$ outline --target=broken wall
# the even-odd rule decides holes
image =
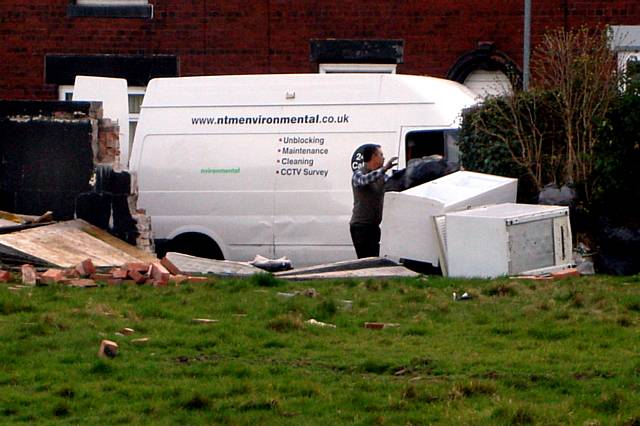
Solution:
[[[135,245],[138,234],[135,221],[131,214],[129,199],[131,191],[131,177],[126,171],[113,171],[113,165],[118,163],[119,126],[103,116],[101,102],[26,101],[0,101],[0,209],[16,213],[38,215],[52,210],[54,220],[69,220],[76,217],[81,218]]]

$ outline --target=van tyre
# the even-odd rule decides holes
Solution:
[[[158,257],[164,257],[167,252],[176,252],[209,259],[225,260],[221,250],[214,240],[204,234],[196,233],[186,233],[178,236],[173,239],[158,245],[156,250]]]

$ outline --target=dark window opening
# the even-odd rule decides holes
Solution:
[[[458,130],[432,130],[430,131],[413,131],[406,134],[405,141],[405,156],[406,162],[414,158],[420,158],[435,155],[439,155],[451,162],[457,163],[459,160],[459,153],[457,145]]]

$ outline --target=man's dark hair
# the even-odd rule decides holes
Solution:
[[[376,151],[377,149],[381,148],[381,146],[376,144],[366,144],[362,146],[362,148],[363,162],[367,162],[370,161],[373,155]]]

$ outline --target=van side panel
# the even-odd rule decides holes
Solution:
[[[275,161],[275,143],[272,137],[265,135],[241,135],[194,134],[190,135],[150,135],[144,139],[138,173],[139,202],[153,219],[152,225],[157,238],[173,238],[179,233],[208,229],[207,234],[216,240],[222,250],[235,258],[250,260],[257,254],[273,256],[273,195],[275,175],[272,165]]]
[[[292,140],[309,140],[302,149],[298,143],[295,152],[313,147],[310,152],[321,152],[317,154],[289,154],[290,150],[285,142],[279,150],[281,157],[277,160],[282,164],[280,172],[276,176],[276,183],[274,217],[274,237],[276,257],[287,256],[302,264],[312,264],[315,259],[321,258],[328,262],[354,258],[355,254],[350,237],[349,223],[353,202],[352,190],[350,185],[351,173],[350,161],[353,153],[361,144],[374,143],[381,145],[385,153],[389,158],[396,155],[397,133],[389,132],[360,132],[304,133],[300,132],[280,138],[290,144]]]

